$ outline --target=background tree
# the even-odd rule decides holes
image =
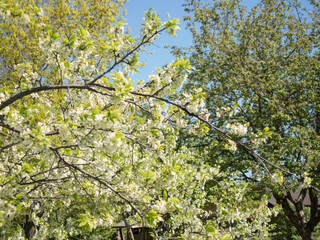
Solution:
[[[319,142],[320,136],[319,87],[319,4],[315,2],[303,6],[297,0],[263,0],[249,11],[237,0],[217,0],[212,2],[204,1],[186,1],[186,10],[190,15],[185,18],[194,36],[193,46],[187,50],[175,50],[177,55],[187,54],[194,69],[185,89],[197,86],[202,88],[206,95],[206,107],[211,114],[210,120],[234,137],[235,141],[226,142],[216,131],[212,131],[195,145],[200,146],[202,151],[208,151],[202,157],[213,165],[221,165],[225,171],[230,172],[230,178],[254,183],[256,190],[264,189],[272,193],[288,218],[303,239],[313,239],[313,232],[320,220],[318,208],[319,188]],[[308,196],[311,200],[311,206],[307,210],[302,203]],[[290,194],[290,190],[299,191],[299,197],[295,198]],[[259,154],[264,160],[252,157],[253,152]],[[234,151],[238,147],[239,151]]]

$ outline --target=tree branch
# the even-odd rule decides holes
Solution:
[[[138,214],[141,218],[142,220],[143,218],[143,216],[139,210],[133,205],[131,201],[124,197],[120,192],[115,189],[109,184],[104,181],[98,177],[84,170],[73,164],[68,162],[63,158],[58,149],[56,149],[52,147],[50,147],[50,150],[52,150],[60,160],[66,164],[67,166],[72,168],[91,178],[95,180],[109,189],[113,192],[123,200],[129,204]]]
[[[153,34],[148,37],[145,35],[142,39],[140,43],[134,48],[126,54],[119,60],[115,60],[114,64],[107,70],[100,75],[93,79],[88,85],[92,85],[94,84],[101,78],[110,72],[117,66],[121,63],[122,63],[131,55],[136,51],[142,46],[149,42],[152,38],[166,29],[167,28],[163,28],[163,29],[158,30],[153,33]]]
[[[50,85],[37,87],[29,89],[26,90],[16,94],[9,98],[9,99],[5,101],[0,104],[0,111],[4,109],[6,107],[10,105],[16,101],[21,99],[33,93],[36,93],[50,90],[65,89],[84,89],[92,91],[96,91],[93,88],[87,85],[75,85],[72,84],[68,85]]]

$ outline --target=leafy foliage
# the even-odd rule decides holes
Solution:
[[[235,139],[226,141],[216,131],[212,131],[196,145],[201,146],[209,153],[202,156],[213,165],[222,163],[223,169],[230,172],[230,177],[239,181],[248,181],[256,185],[257,189],[271,191],[283,208],[303,239],[311,239],[313,230],[320,220],[317,210],[317,198],[319,191],[319,106],[319,5],[314,2],[307,6],[308,11],[297,1],[264,0],[249,10],[237,0],[217,0],[210,3],[205,1],[186,1],[186,10],[192,15],[185,17],[194,36],[194,46],[190,49],[185,50],[184,54],[191,53],[190,62],[195,69],[185,89],[201,87],[206,94],[206,107],[211,114],[210,120]],[[302,203],[307,188],[312,199],[311,214],[309,218],[298,212],[303,212]],[[301,192],[299,200],[290,198],[290,190]],[[253,158],[252,150],[263,158]],[[184,50],[176,49],[176,54],[181,55]]]

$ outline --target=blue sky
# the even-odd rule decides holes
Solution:
[[[133,76],[134,80],[141,78],[147,81],[147,76],[152,73],[152,72],[157,66],[161,67],[166,64],[172,61],[174,58],[170,53],[170,49],[164,49],[165,44],[180,46],[190,46],[192,43],[192,36],[189,30],[185,30],[186,26],[183,21],[183,16],[186,15],[182,6],[185,1],[183,0],[129,0],[125,7],[127,11],[126,17],[128,25],[131,29],[133,35],[137,35],[141,25],[144,14],[143,13],[151,7],[159,13],[162,21],[166,21],[168,18],[168,12],[172,18],[180,18],[180,26],[181,30],[177,32],[177,37],[169,36],[167,34],[163,33],[156,42],[154,46],[148,48],[147,50],[155,52],[151,55],[145,55],[142,56],[146,63],[146,66],[142,67],[141,72]],[[250,8],[260,0],[243,0],[242,4],[246,4]],[[307,0],[300,0],[303,6],[310,7]]]
[[[180,18],[180,26],[181,30],[177,32],[177,37],[169,36],[163,32],[152,47],[146,49],[155,53],[151,55],[144,54],[142,57],[144,58],[146,65],[142,68],[140,73],[133,76],[133,79],[141,78],[146,79],[148,75],[152,73],[152,72],[157,66],[161,67],[166,64],[172,61],[174,58],[170,53],[170,49],[165,49],[164,46],[168,44],[171,45],[186,46],[190,46],[192,42],[192,37],[191,33],[187,30],[185,30],[185,25],[182,20],[185,14],[183,6],[184,0],[131,0],[124,6],[127,10],[127,14],[126,16],[127,22],[132,31],[132,35],[137,35],[144,15],[143,12],[147,11],[151,7],[160,15],[161,21],[168,21],[168,12],[172,18]]]

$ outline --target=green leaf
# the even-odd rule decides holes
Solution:
[[[82,35],[84,37],[88,36],[87,35],[87,31],[81,26],[80,25],[79,30],[80,35]]]
[[[86,214],[78,214],[78,219],[75,221],[79,222],[79,227],[84,227],[84,226],[88,227],[90,233],[93,230],[94,226],[94,219],[89,212],[84,213]]]
[[[25,193],[21,192],[15,196],[15,199],[22,199],[22,197],[24,194]]]
[[[69,39],[68,44],[71,48],[74,44],[76,40],[76,36],[74,35],[72,35]]]
[[[21,164],[24,171],[28,172],[32,172],[32,166],[28,163],[26,163],[22,162]]]
[[[151,211],[146,211],[145,215],[145,219],[148,225],[152,227],[155,227],[159,221],[161,221],[164,219],[161,216],[161,214],[159,214],[153,209],[149,210]]]
[[[157,136],[159,132],[159,130],[157,129],[151,129],[150,131],[153,135]]]
[[[50,39],[53,41],[58,39],[59,38],[59,34],[53,30],[50,30],[48,31]]]
[[[96,106],[92,109],[92,115],[96,115],[100,113],[100,110],[98,105],[94,105]]]
[[[168,197],[168,194],[166,190],[163,190],[163,200],[167,201]]]
[[[78,221],[81,223],[77,226],[81,227],[85,226],[87,223],[87,221],[85,220],[80,220],[82,221]]]
[[[176,37],[176,30],[180,30],[180,27],[179,29],[178,24],[180,24],[179,19],[175,18],[171,20],[170,19],[170,15],[168,14],[169,15],[169,19],[164,25],[165,28],[169,35],[172,35]]]
[[[269,129],[269,127],[266,127],[264,128],[262,133],[265,135],[268,133]]]

